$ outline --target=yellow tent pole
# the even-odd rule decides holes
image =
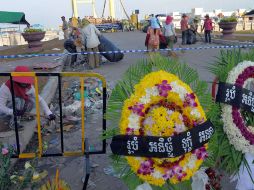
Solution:
[[[42,142],[41,127],[40,116],[40,112],[39,97],[38,83],[38,79],[35,75],[35,96],[36,108],[36,112],[37,118],[36,116],[38,128],[38,135],[39,151],[39,157],[41,157],[43,153]]]
[[[85,144],[85,104],[84,89],[84,78],[82,78],[84,77],[80,78],[80,83],[81,89],[80,87],[81,93],[81,120],[82,118],[81,125],[82,129],[81,131],[82,135],[81,139],[82,137],[82,152],[85,153],[85,146],[84,142]],[[86,151],[90,151],[88,150],[86,150]]]

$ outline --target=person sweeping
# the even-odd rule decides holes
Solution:
[[[11,130],[15,129],[14,120],[14,115],[16,115],[18,120],[18,130],[22,130],[24,128],[20,123],[20,118],[30,112],[35,106],[35,90],[33,85],[34,83],[34,79],[33,77],[25,76],[14,76],[13,79],[13,87],[15,99],[15,104],[16,112],[13,111],[12,102],[11,85],[11,81],[9,80],[2,84],[0,88],[0,119],[2,123],[6,123],[7,122]],[[50,121],[51,121],[55,120],[55,116],[50,110],[47,104],[44,99],[40,96],[39,95],[39,99],[40,105]],[[17,66],[14,71],[15,72],[31,72],[29,68],[26,66]]]

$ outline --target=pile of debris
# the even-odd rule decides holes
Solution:
[[[89,114],[96,113],[102,110],[103,104],[103,94],[102,81],[96,78],[86,78],[85,81],[84,93],[85,103],[85,117],[89,116]],[[72,81],[71,83],[67,84],[64,85],[63,92],[64,97],[63,102],[62,109],[63,107],[63,116],[68,116],[68,117],[72,116],[81,117],[81,101],[80,82],[78,81]],[[111,90],[109,87],[107,90],[107,94],[111,94]],[[55,112],[59,115],[59,110]]]

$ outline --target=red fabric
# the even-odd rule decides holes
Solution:
[[[148,34],[146,35],[145,46],[148,46],[148,42],[150,37],[150,34]]]
[[[29,98],[29,97],[26,93],[29,89],[30,91],[31,85],[31,83],[27,88],[23,88],[20,86],[15,82],[13,82],[14,92],[15,96],[23,99],[27,101]],[[11,93],[11,82],[9,79],[5,84],[9,89]]]
[[[188,28],[188,22],[186,18],[183,18],[180,23],[181,25],[181,31],[186,31]]]
[[[149,28],[147,34],[149,34],[149,36],[148,43],[146,44],[150,45],[155,46],[159,45],[160,39],[160,35],[162,35],[162,33],[160,29],[157,29]]]
[[[34,79],[33,77],[25,76],[14,76],[13,79],[13,81],[20,83],[30,84],[34,84]],[[17,66],[14,71],[15,72],[31,72],[29,68],[26,66]]]
[[[204,23],[204,27],[205,31],[211,31],[213,28],[212,24],[212,20],[208,18],[209,19],[205,19]]]
[[[160,43],[166,44],[166,39],[164,35],[159,35]]]
[[[165,22],[167,25],[171,23],[173,19],[173,17],[169,16],[166,17],[166,22]]]

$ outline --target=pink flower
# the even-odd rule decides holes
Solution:
[[[172,169],[168,169],[170,170],[167,170],[165,175],[163,175],[163,178],[166,180],[171,179],[175,174],[174,170]]]
[[[134,129],[130,128],[127,128],[126,131],[127,136],[128,135],[132,135],[134,133]]]
[[[243,137],[250,142],[251,146],[252,145],[254,144],[254,137],[253,133],[249,132],[251,131],[248,131],[246,127],[243,119],[238,109],[239,108],[237,108],[233,106],[232,111],[232,115],[233,121],[237,127],[240,131]]]
[[[172,90],[172,88],[168,83],[167,85],[167,80],[164,80],[163,79],[162,84],[158,84],[156,85],[159,91],[159,95],[165,97],[169,96],[168,95],[168,91]]]
[[[174,172],[177,177],[177,178],[180,182],[181,181],[183,177],[184,178],[187,174],[183,172],[183,168],[179,166],[174,166],[173,168]]]
[[[142,162],[139,169],[138,169],[137,173],[140,174],[147,175],[151,174],[154,170],[153,164],[155,163],[151,160],[147,160],[143,162]]]
[[[144,105],[142,104],[137,104],[135,105],[130,107],[127,109],[134,111],[132,112],[140,116],[144,116],[145,115],[143,111],[142,110],[144,109]]]
[[[3,155],[7,155],[9,153],[8,148],[2,148],[2,153]]]
[[[195,150],[194,153],[194,155],[195,153],[197,157],[199,160],[203,159],[202,160],[208,157],[208,154],[205,148],[206,147],[202,147],[200,148]]]
[[[198,106],[196,102],[195,103],[195,98],[196,98],[194,94],[195,93],[190,93],[192,94],[187,94],[185,98],[184,105],[184,107],[189,107],[187,106],[193,107],[197,107]]]

